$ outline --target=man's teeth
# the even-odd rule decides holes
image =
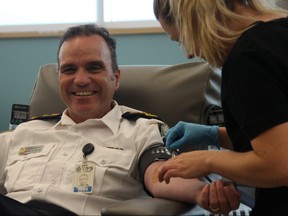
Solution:
[[[89,96],[93,94],[93,91],[84,91],[82,92],[75,92],[74,94],[77,96]]]

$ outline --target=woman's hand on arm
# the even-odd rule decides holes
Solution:
[[[213,145],[218,147],[222,147],[226,149],[232,150],[233,148],[231,141],[226,131],[226,127],[211,126],[199,124],[184,122],[180,121],[180,122],[170,129],[166,135],[166,147],[171,150],[179,149],[181,153],[192,150],[207,150],[209,145]]]
[[[179,149],[181,153],[182,152],[193,150],[203,149],[208,149],[208,146],[213,145],[219,147],[218,130],[218,126],[211,126],[199,124],[191,123],[180,121],[173,128],[169,129],[165,137],[166,141],[165,146],[170,150],[175,150]]]
[[[159,180],[169,182],[171,177],[194,178],[199,178],[211,173],[216,173],[234,181],[244,184],[257,187],[269,187],[288,186],[288,134],[288,123],[283,123],[268,130],[257,137],[252,142],[253,151],[243,153],[239,153],[231,151],[194,151],[181,154],[165,162],[159,169]]]

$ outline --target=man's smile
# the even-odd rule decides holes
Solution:
[[[72,94],[76,96],[90,96],[96,94],[96,91],[80,91],[78,92],[73,92]]]

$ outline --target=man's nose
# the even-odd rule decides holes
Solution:
[[[84,85],[89,84],[91,80],[88,72],[87,72],[83,69],[79,69],[75,74],[74,83],[78,85]]]

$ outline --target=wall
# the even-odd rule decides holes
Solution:
[[[9,124],[12,104],[28,104],[30,95],[33,87],[35,78],[38,72],[39,67],[44,64],[56,62],[56,54],[59,38],[34,38],[0,39],[0,102],[0,132],[9,129]],[[119,35],[115,36],[117,43],[117,48],[118,62],[120,65],[147,64],[175,64],[187,62],[183,50],[177,43],[173,42],[164,34],[156,34],[144,35]]]

